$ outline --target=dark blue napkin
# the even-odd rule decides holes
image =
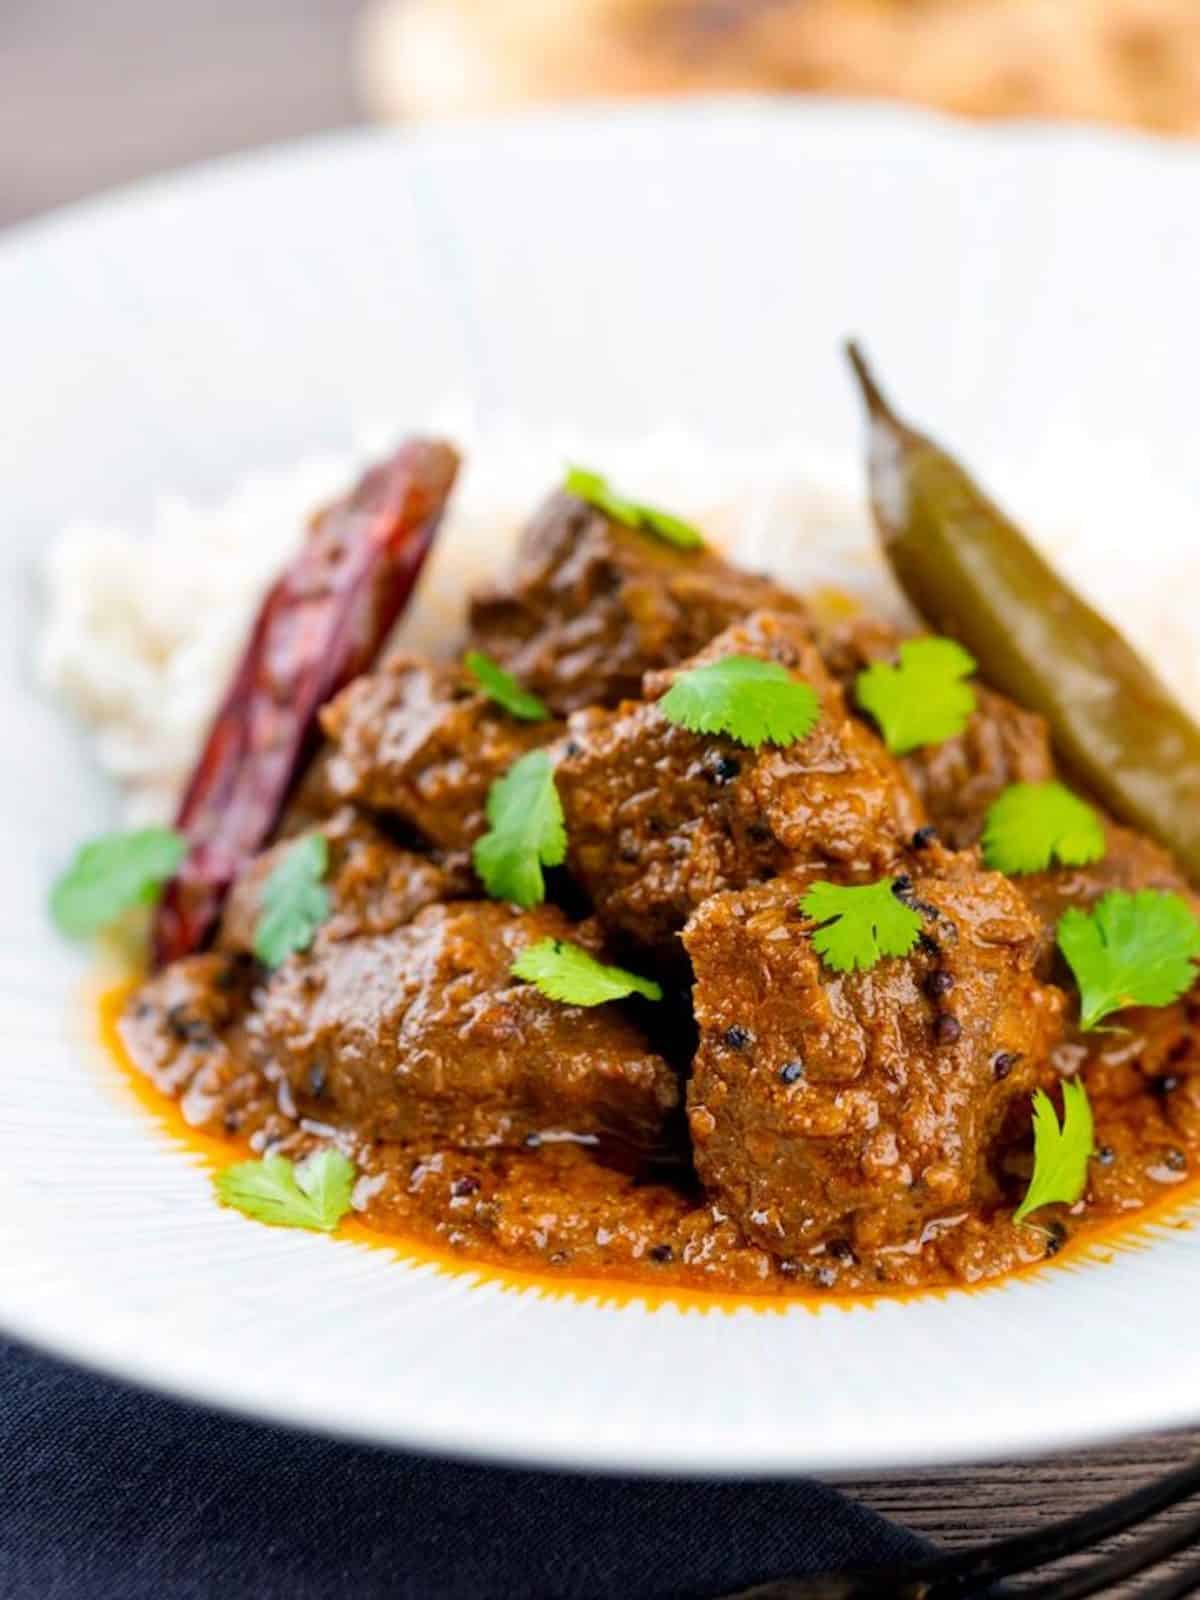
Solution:
[[[754,1582],[854,1563],[873,1564],[921,1552],[921,1542],[827,1487],[810,1481],[731,1484],[589,1477],[482,1467],[419,1458],[297,1433],[218,1415],[88,1375],[18,1347],[0,1343],[0,1595],[5,1600],[420,1600],[432,1597],[546,1597],[550,1600],[701,1600]]]

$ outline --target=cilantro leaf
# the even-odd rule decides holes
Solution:
[[[613,490],[604,476],[580,467],[568,466],[564,486],[567,492],[583,500],[619,523],[657,536],[679,548],[698,549],[704,546],[703,536],[694,526],[664,511],[627,499]]]
[[[331,1233],[351,1208],[351,1196],[357,1174],[354,1164],[338,1150],[324,1149],[298,1164],[278,1154],[233,1165],[216,1174],[213,1183],[220,1201],[248,1216],[270,1224]]]
[[[921,927],[921,914],[896,896],[897,878],[886,877],[873,884],[861,886],[841,886],[823,880],[813,884],[799,901],[802,912],[818,924],[811,938],[814,949],[833,970],[844,972],[873,968],[884,956],[903,957],[916,945]]]
[[[186,839],[175,830],[158,826],[107,834],[80,847],[66,872],[55,883],[50,899],[51,915],[61,931],[71,937],[82,937],[95,933],[132,907],[153,904],[167,881],[175,874],[187,851]]]
[[[593,1006],[624,998],[636,993],[656,1002],[664,997],[658,982],[641,977],[618,966],[604,964],[578,945],[558,939],[548,938],[531,945],[521,952],[511,967],[512,974],[535,985],[546,998],[580,1006]]]
[[[473,852],[474,866],[490,897],[528,908],[545,900],[545,888],[542,867],[562,864],[566,853],[566,834],[562,806],[555,786],[552,762],[547,750],[538,749],[527,753],[514,763],[507,773],[490,786],[486,807],[491,830],[476,842]]]
[[[488,656],[478,651],[469,651],[464,658],[464,664],[484,693],[505,710],[518,719],[535,722],[548,719],[550,714],[544,703],[536,696],[522,688],[515,679]]]
[[[1079,1079],[1070,1079],[1063,1082],[1063,1117],[1061,1128],[1053,1103],[1044,1090],[1035,1090],[1033,1097],[1034,1169],[1026,1195],[1012,1217],[1015,1222],[1021,1222],[1031,1213],[1048,1204],[1057,1203],[1073,1204],[1081,1198],[1086,1183],[1089,1160],[1093,1152],[1094,1132],[1093,1116],[1085,1087]]]
[[[897,665],[877,661],[859,673],[856,680],[857,703],[876,721],[889,751],[900,756],[925,746],[940,743],[963,732],[977,701],[973,689],[962,681],[976,670],[976,663],[969,653],[953,640],[942,638],[918,638],[900,643]]]
[[[1058,923],[1057,943],[1075,977],[1080,991],[1082,1029],[1092,1029],[1113,1012],[1132,1006],[1166,1006],[1188,992],[1197,976],[1194,959],[1200,955],[1200,923],[1187,901],[1180,894],[1148,890],[1133,893],[1117,890],[1105,894],[1088,914],[1075,906],[1066,911]]]
[[[695,733],[726,734],[750,748],[767,743],[784,746],[806,738],[820,718],[820,700],[810,684],[794,677],[779,663],[735,654],[679,673],[657,706],[666,719]]]
[[[1016,783],[1005,789],[988,809],[981,842],[985,864],[994,869],[1011,875],[1043,871],[1054,862],[1069,866],[1083,865],[1103,859],[1107,844],[1100,819],[1091,807],[1062,784],[1052,781],[1039,783]]]
[[[272,871],[263,889],[262,904],[254,935],[254,953],[266,966],[277,967],[293,952],[303,951],[310,946],[317,930],[330,913],[329,894],[322,881],[328,866],[328,843],[324,833],[316,832],[303,838],[290,847]]]

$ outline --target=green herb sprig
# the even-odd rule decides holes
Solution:
[[[357,1174],[354,1164],[338,1150],[326,1149],[297,1164],[283,1156],[271,1155],[259,1160],[234,1164],[214,1175],[214,1188],[222,1203],[250,1217],[272,1225],[332,1233],[351,1208],[351,1197]]]
[[[898,878],[886,877],[871,885],[843,886],[824,881],[815,882],[800,899],[801,910],[818,925],[812,935],[812,945],[827,966],[840,973],[871,969],[886,957],[904,957],[916,946],[921,928],[921,914],[897,896]]]
[[[735,654],[679,673],[665,695],[657,702],[659,711],[669,721],[694,733],[726,735],[753,749],[766,743],[784,747],[808,737],[819,720],[822,706],[813,686],[793,676],[779,663]]]
[[[1074,1204],[1082,1196],[1086,1183],[1089,1160],[1094,1150],[1094,1128],[1093,1115],[1084,1084],[1076,1078],[1063,1082],[1063,1119],[1061,1125],[1050,1097],[1042,1090],[1036,1090],[1033,1097],[1034,1169],[1026,1195],[1012,1218],[1020,1223],[1039,1208],[1052,1203]]]
[[[535,722],[547,720],[550,715],[548,708],[537,696],[522,688],[516,680],[487,655],[478,651],[469,651],[464,658],[464,664],[483,692],[509,714],[521,720]]]
[[[1088,1031],[1114,1013],[1131,1006],[1161,1007],[1173,1003],[1190,989],[1197,978],[1196,960],[1200,955],[1200,922],[1186,899],[1177,893],[1148,890],[1133,893],[1116,889],[1103,896],[1089,912],[1071,906],[1059,921],[1056,941],[1076,980],[1080,994],[1080,1026]]]
[[[578,466],[569,466],[563,483],[566,491],[596,508],[616,522],[654,535],[679,548],[692,550],[704,547],[704,537],[694,526],[667,512],[627,498],[617,493],[602,475]]]
[[[653,1001],[662,1000],[663,992],[659,984],[620,967],[603,963],[575,943],[548,937],[529,946],[512,963],[511,974],[534,985],[547,998],[568,1004],[591,1007],[637,994]]]
[[[900,643],[897,665],[877,661],[858,674],[855,687],[856,702],[874,719],[890,752],[901,756],[961,734],[977,704],[972,686],[963,681],[976,670],[976,662],[962,646],[947,638],[919,638]]]
[[[490,897],[528,908],[545,900],[544,867],[560,865],[566,856],[566,833],[562,806],[555,784],[553,766],[548,752],[538,749],[523,755],[489,790],[486,813],[491,828],[473,846],[474,867]]]
[[[984,861],[990,868],[1012,875],[1034,873],[1048,869],[1054,862],[1067,866],[1085,865],[1102,859],[1107,846],[1102,822],[1094,809],[1058,781],[1038,783],[1017,783],[1006,788],[987,810],[981,842]]]
[[[330,910],[330,893],[322,882],[328,869],[328,841],[323,833],[315,832],[301,839],[287,849],[270,874],[263,889],[261,909],[256,925],[253,944],[254,954],[266,965],[273,968],[281,964],[289,955],[308,949]]]
[[[178,831],[160,826],[106,834],[82,846],[51,892],[50,911],[60,931],[75,939],[89,936],[112,924],[125,910],[155,904],[162,889],[179,868],[187,852],[187,841]]]

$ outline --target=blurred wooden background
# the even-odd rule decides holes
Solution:
[[[0,226],[117,183],[183,163],[361,120],[352,78],[351,39],[360,0],[0,0]],[[1200,1433],[1042,1463],[932,1474],[895,1481],[862,1480],[848,1487],[879,1510],[952,1546],[1078,1510],[1200,1452]]]
[[[205,157],[357,121],[348,42],[361,0],[0,0],[0,226],[119,182]]]

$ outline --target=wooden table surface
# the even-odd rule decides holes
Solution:
[[[359,120],[348,45],[358,0],[0,0],[0,225],[118,182],[196,159]],[[888,1481],[854,1480],[848,1489],[878,1510],[948,1546],[999,1535],[1073,1512],[1200,1454],[1200,1431],[1052,1461],[923,1474]]]
[[[1032,1462],[1010,1463],[971,1469],[947,1469],[888,1479],[849,1479],[841,1486],[881,1514],[920,1533],[944,1548],[959,1547],[1038,1527],[1093,1507],[1200,1457],[1199,1429],[1167,1435],[1149,1436],[1110,1448]],[[1186,1553],[1160,1570],[1161,1575],[1174,1570],[1190,1559]],[[1165,1514],[1158,1527],[1194,1508],[1186,1506]],[[1065,1563],[1058,1571],[1066,1572],[1081,1561]],[[1119,1592],[1134,1594],[1132,1586]]]

